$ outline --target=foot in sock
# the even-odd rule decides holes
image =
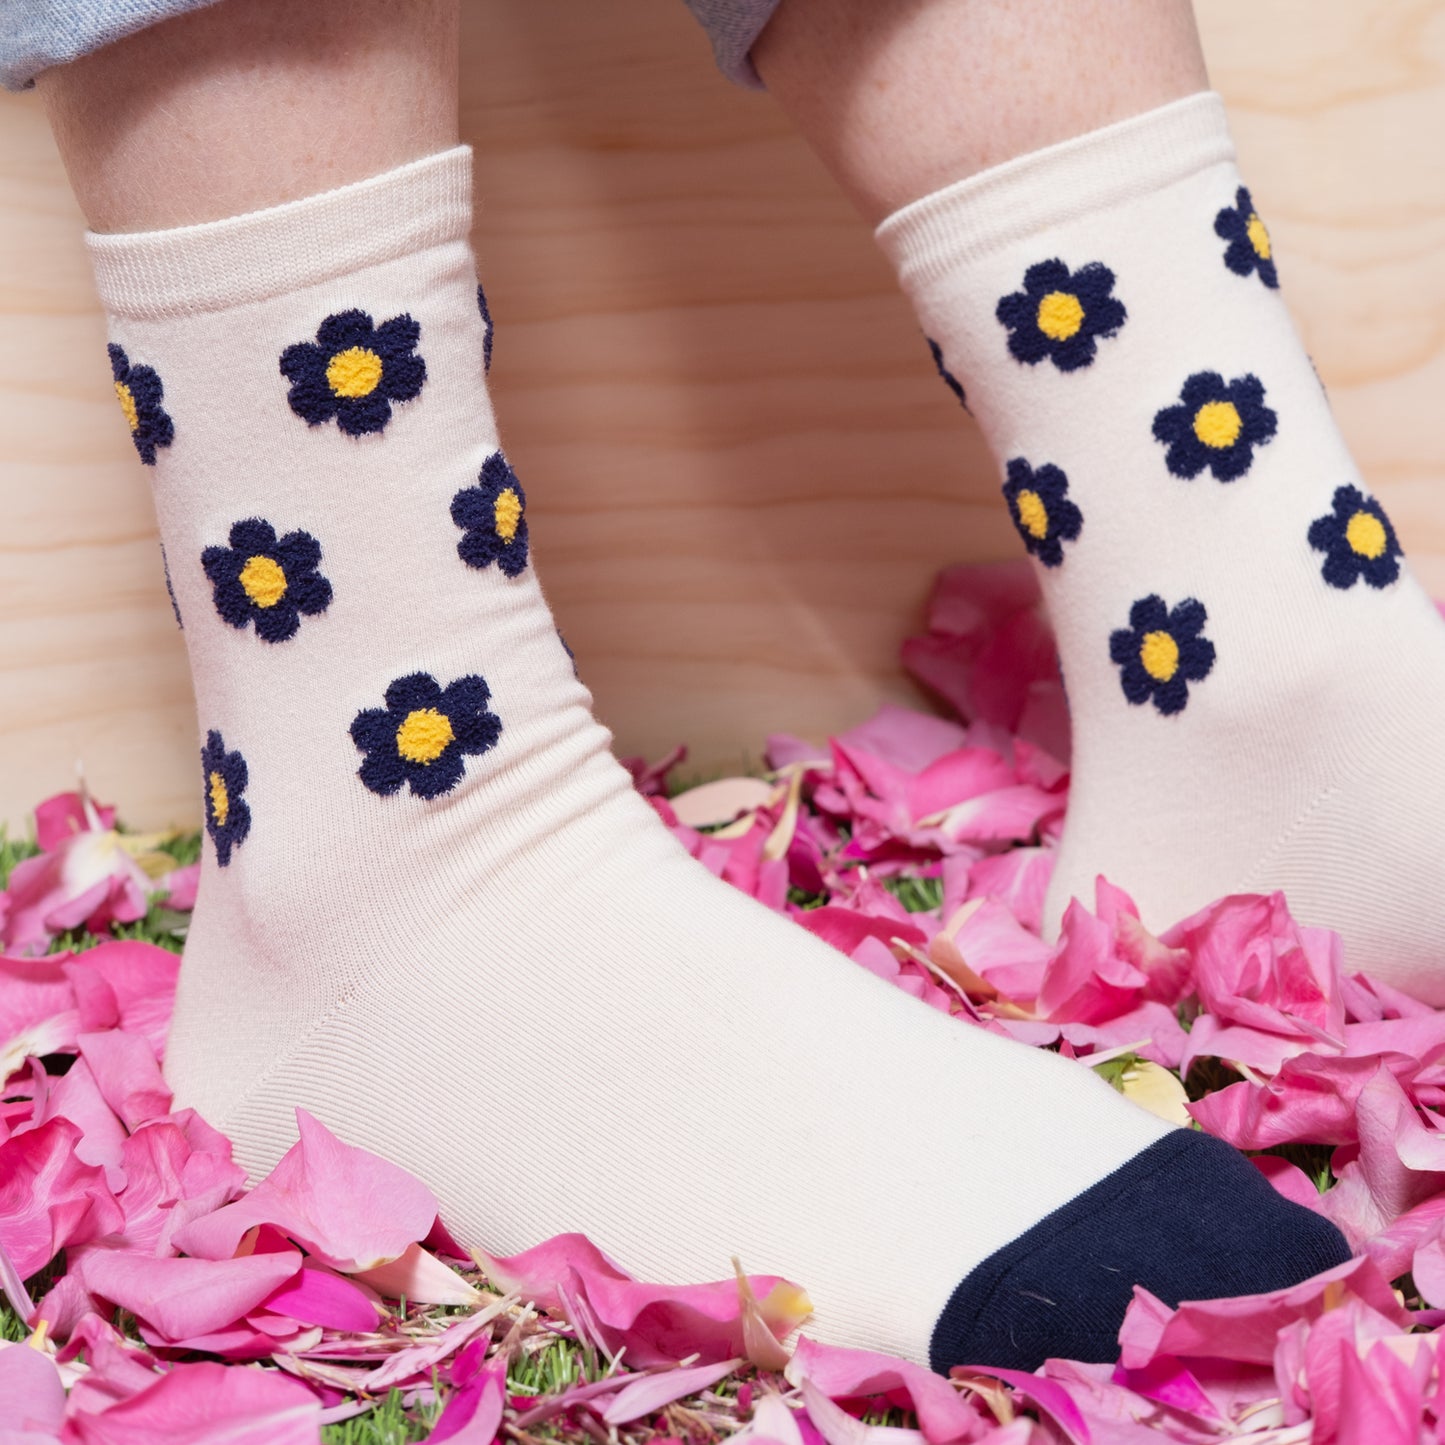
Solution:
[[[1270,237],[1238,175],[1220,99],[1206,92],[1019,159],[925,197],[890,216],[878,230],[948,374],[957,378],[1005,473],[1003,492],[1024,545],[1037,561],[1057,635],[1075,733],[1069,816],[1047,909],[1055,925],[1070,897],[1092,898],[1097,873],[1128,889],[1156,930],[1229,893],[1283,889],[1296,916],[1342,933],[1347,963],[1435,1003],[1445,1003],[1445,889],[1435,832],[1445,805],[1445,763],[1434,740],[1445,709],[1445,624],[1405,566],[1393,527],[1357,472],[1281,298]]]
[[[488,336],[468,245],[470,153],[460,148],[307,200],[179,231],[91,237],[122,408],[151,477],[197,690],[209,839],[165,1064],[178,1098],[227,1132],[254,1176],[293,1140],[296,1105],[427,1180],[459,1238],[505,1254],[577,1228],[638,1275],[674,1282],[718,1277],[731,1255],[806,1285],[819,1337],[933,1361],[1036,1365],[1047,1353],[1106,1359],[1135,1281],[1171,1301],[1288,1284],[1345,1257],[1334,1228],[1280,1197],[1230,1148],[1142,1113],[1077,1065],[933,1013],[712,877],[679,848],[613,761],[530,565],[523,489],[500,449],[483,377]]]

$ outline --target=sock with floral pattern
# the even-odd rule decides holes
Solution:
[[[323,195],[205,226],[89,240],[111,325],[115,387],[142,460],[152,466],[158,513],[196,684],[208,847],[165,1062],[178,1099],[227,1131],[252,1174],[268,1168],[295,1138],[295,1106],[424,1178],[458,1238],[506,1254],[578,1228],[639,1276],[677,1283],[726,1276],[730,1255],[806,1285],[822,1337],[952,1364],[994,1344],[976,1326],[1009,1322],[996,1348],[1031,1366],[1049,1352],[1106,1357],[1135,1279],[1162,1295],[1227,1293],[1335,1263],[1339,1236],[1275,1194],[1227,1147],[1152,1119],[1073,1062],[1023,1047],[928,1009],[707,873],[679,847],[612,758],[532,571],[523,489],[500,447],[484,380],[488,335],[469,246],[470,154],[463,147]],[[1104,1280],[1082,1277],[1056,1244],[1097,1231],[1131,1245]],[[1194,1247],[1196,1213],[1228,1208],[1246,1242],[1215,1252]],[[1065,1301],[1059,1313],[1015,1321],[1039,1297]]]
[[[1445,1001],[1445,899],[1436,831],[1445,807],[1445,758],[1433,742],[1445,709],[1445,624],[1406,568],[1393,526],[1362,483],[1282,300],[1270,237],[1238,175],[1221,101],[1207,92],[1024,157],[913,202],[878,229],[951,385],[960,387],[1004,469],[1003,493],[1024,545],[1037,561],[1056,631],[1075,733],[1070,813],[1046,911],[1055,925],[1070,896],[1091,899],[1097,873],[1135,894],[1147,923],[1159,930],[1226,893],[1283,889],[1297,917],[1342,932],[1346,962],[1439,1004]]]

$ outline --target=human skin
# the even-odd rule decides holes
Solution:
[[[458,143],[458,0],[228,0],[160,23],[37,77],[37,86],[78,201],[92,229],[102,232],[141,231],[209,221],[280,203],[363,179]]]
[[[910,201],[1002,162],[1203,90],[1209,85],[1190,0],[784,0],[752,50],[752,59],[771,92],[871,225]]]

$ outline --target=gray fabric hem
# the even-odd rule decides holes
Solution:
[[[37,73],[55,66],[68,63],[160,21],[218,2],[214,0],[0,0],[0,85],[14,92],[30,88]]]
[[[36,75],[47,68],[68,63],[160,21],[213,4],[219,0],[0,0],[0,85],[14,92],[32,87]],[[764,85],[750,58],[751,49],[781,0],[685,0],[710,39],[718,67],[729,80],[746,88],[761,89]]]
[[[750,58],[751,49],[777,8],[781,0],[684,0],[710,39],[718,68],[728,80],[746,88],[763,90],[764,84]]]

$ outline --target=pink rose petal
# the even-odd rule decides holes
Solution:
[[[241,1199],[185,1226],[173,1236],[177,1247],[205,1259],[225,1259],[234,1254],[245,1234],[257,1224],[271,1224],[322,1262],[344,1272],[373,1269],[401,1255],[409,1245],[427,1236],[438,1211],[435,1196],[409,1173],[365,1150],[344,1144],[303,1109],[296,1110],[300,1137],[266,1178]]]
[[[833,1401],[887,1395],[892,1403],[915,1411],[920,1428],[929,1445],[946,1445],[975,1437],[981,1419],[976,1409],[946,1380],[923,1367],[879,1353],[825,1345],[803,1335],[785,1372],[791,1384],[808,1380],[825,1396]]]
[[[740,1298],[736,1279],[698,1285],[668,1286],[639,1283],[611,1262],[581,1234],[563,1234],[513,1257],[493,1257],[478,1250],[477,1259],[492,1281],[507,1290],[517,1289],[540,1307],[569,1315],[579,1302],[602,1332],[602,1342],[613,1355],[625,1346],[627,1360],[637,1368],[673,1363],[696,1353],[704,1364],[746,1354]],[[775,1337],[782,1340],[811,1310],[805,1294],[776,1276],[748,1276],[764,1320]]]
[[[304,1267],[262,1300],[262,1308],[300,1323],[341,1331],[364,1333],[376,1329],[379,1313],[370,1296],[350,1280],[308,1260]]]
[[[485,1296],[418,1244],[410,1244],[398,1258],[373,1269],[354,1273],[352,1277],[389,1298],[404,1299],[412,1303],[457,1306],[473,1306],[483,1303]]]
[[[173,1095],[162,1078],[156,1055],[148,1040],[141,1034],[109,1029],[101,1032],[81,1034],[78,1039],[79,1051],[90,1067],[102,1097],[129,1130],[134,1130],[147,1121],[165,1116],[170,1110]]]
[[[1296,1320],[1316,1320],[1336,1300],[1354,1296],[1402,1329],[1409,1320],[1386,1281],[1369,1259],[1355,1258],[1287,1289],[1232,1299],[1183,1303],[1174,1311],[1138,1286],[1120,1332],[1121,1364],[1127,1369],[1143,1369],[1159,1356],[1198,1356],[1264,1365],[1272,1361],[1279,1331]]]
[[[120,1228],[124,1219],[100,1168],[81,1162],[75,1151],[82,1134],[75,1124],[56,1118],[35,1129],[14,1136],[0,1146],[0,1241],[22,1279],[31,1276],[67,1245],[81,1243]]]
[[[38,1099],[34,1124],[38,1126],[52,1119],[65,1118],[82,1132],[75,1146],[76,1157],[85,1163],[103,1167],[108,1187],[116,1191],[124,1185],[125,1177],[121,1164],[126,1136],[125,1127],[104,1098],[89,1062],[77,1058],[63,1076],[49,1080],[44,1099]]]
[[[158,1058],[162,1056],[181,959],[174,954],[151,943],[134,940],[109,941],[63,961],[65,972],[75,989],[80,1007],[82,1028],[88,1031],[116,1028],[145,1036]]]
[[[76,1445],[317,1445],[321,1404],[305,1385],[272,1371],[230,1368],[212,1362],[179,1365],[140,1392],[99,1414],[77,1413],[69,1423]]]
[[[454,1391],[427,1439],[436,1445],[449,1440],[455,1445],[489,1445],[495,1439],[502,1420],[506,1401],[506,1370],[498,1367],[475,1373]]]
[[[740,1357],[684,1369],[663,1371],[639,1376],[628,1383],[608,1402],[602,1412],[602,1418],[609,1425],[621,1425],[654,1413],[669,1404],[710,1387],[730,1374],[744,1362]]]
[[[301,1269],[301,1256],[298,1251],[250,1256],[217,1261],[185,1258],[157,1258],[126,1250],[96,1249],[87,1252],[78,1266],[87,1290],[130,1312],[167,1340],[180,1341],[226,1329],[262,1304],[283,1285],[294,1279]]]
[[[29,960],[0,957],[0,1082],[21,1066],[27,1056],[38,1057],[74,1046],[79,1023],[75,992],[61,966],[62,959]]]
[[[58,1435],[65,1411],[65,1389],[55,1364],[49,1357],[23,1343],[0,1343],[0,1427],[15,1431],[33,1431],[40,1435]]]

